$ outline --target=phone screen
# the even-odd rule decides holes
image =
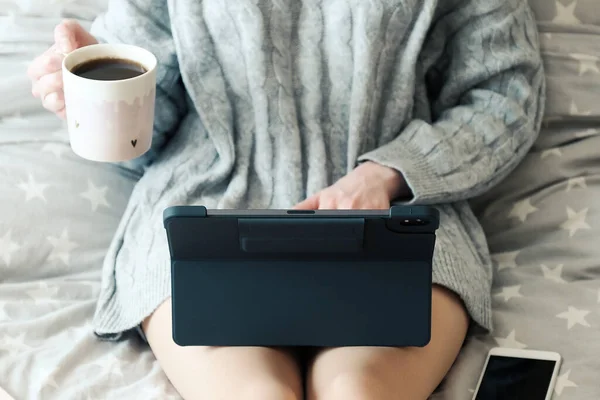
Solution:
[[[489,360],[475,400],[545,400],[551,381],[556,362],[550,360],[530,359],[492,355]]]

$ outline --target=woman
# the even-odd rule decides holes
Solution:
[[[134,44],[151,50],[160,61],[153,149],[133,166],[143,171],[105,261],[102,291],[94,321],[96,335],[113,341],[139,326],[169,379],[185,399],[395,399],[425,399],[436,389],[454,361],[470,328],[488,331],[492,328],[490,304],[491,267],[483,232],[466,203],[507,176],[534,143],[541,121],[544,99],[544,79],[534,18],[524,0],[373,0],[369,1],[213,0],[112,0],[106,13],[96,20],[90,34],[69,20],[55,28],[56,44],[30,67],[34,95],[41,98],[45,108],[65,117],[59,54],[100,41]],[[171,338],[169,261],[161,219],[162,210],[172,204],[203,204],[210,208],[376,209],[389,207],[391,203],[436,204],[442,216],[434,257],[431,343],[423,348],[323,348],[307,361],[307,370],[288,349],[178,347]]]

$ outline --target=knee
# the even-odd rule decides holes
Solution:
[[[382,378],[378,376],[375,371],[349,371],[338,374],[330,383],[323,394],[319,399],[328,400],[374,400],[395,398],[394,396],[390,397],[391,393],[388,393]]]
[[[257,380],[249,384],[243,388],[238,399],[241,400],[301,400],[292,388],[284,383],[275,381],[276,380],[263,379],[265,380]]]

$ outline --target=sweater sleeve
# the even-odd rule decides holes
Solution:
[[[180,122],[187,111],[184,86],[181,79],[174,41],[171,33],[169,12],[166,0],[109,0],[107,11],[99,16],[92,24],[91,33],[102,43],[121,43],[139,46],[148,50],[156,56],[158,62],[157,69],[157,85],[155,105],[154,131],[151,149],[144,155],[135,160],[120,164],[128,167],[142,170],[151,164],[170,138],[174,135]]]
[[[411,121],[394,140],[359,157],[359,162],[372,161],[395,169],[401,173],[412,192],[412,197],[406,203],[444,203],[466,200],[481,194],[507,176],[524,157],[535,141],[541,124],[545,99],[545,82],[535,19],[525,0],[493,0],[489,1],[469,0],[463,2],[463,7],[451,13],[432,30],[438,37],[427,39],[444,41],[444,50],[437,67],[439,83],[436,95],[431,98],[432,123],[417,119]],[[430,92],[437,89],[427,87]]]

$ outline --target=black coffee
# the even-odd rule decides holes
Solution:
[[[103,58],[88,61],[78,65],[71,69],[72,73],[81,77],[94,80],[108,81],[130,79],[144,74],[147,70],[141,65],[129,60],[113,58]]]

